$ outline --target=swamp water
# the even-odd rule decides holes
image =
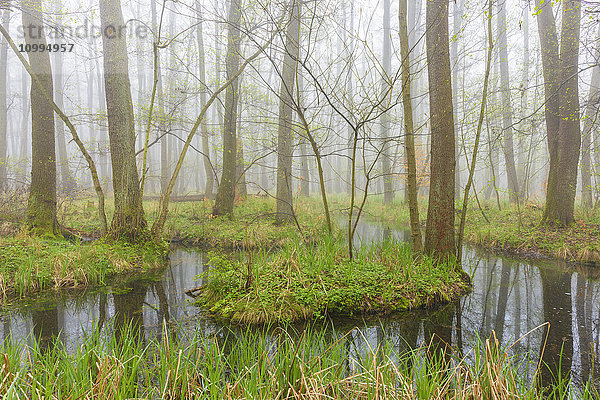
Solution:
[[[462,265],[473,278],[473,290],[457,302],[435,310],[418,310],[381,319],[371,318],[367,321],[338,318],[328,321],[328,329],[334,329],[337,337],[353,330],[350,334],[355,350],[360,352],[386,341],[399,349],[423,345],[435,334],[469,359],[473,359],[472,346],[478,337],[486,340],[493,331],[504,346],[510,346],[509,354],[530,361],[530,369],[522,371],[532,377],[543,346],[543,361],[552,366],[553,373],[570,371],[577,387],[586,381],[599,366],[596,357],[600,336],[600,267],[544,261],[517,261],[467,247]],[[116,289],[107,288],[92,291],[70,290],[23,299],[5,307],[0,313],[0,341],[10,338],[20,340],[38,337],[44,344],[56,337],[70,349],[77,347],[84,336],[97,329],[111,329],[114,323],[134,323],[147,339],[161,335],[165,326],[170,326],[179,336],[200,334],[223,338],[225,329],[222,325],[210,319],[202,309],[195,307],[185,291],[201,284],[197,276],[207,269],[207,255],[191,249],[177,248],[171,253],[169,265],[161,277],[138,279]],[[387,228],[371,223],[362,223],[357,231],[356,243],[382,240],[387,235],[401,240],[410,240],[410,232]]]

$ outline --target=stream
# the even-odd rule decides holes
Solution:
[[[367,321],[338,318],[331,321],[337,332],[345,333],[357,326],[352,335],[359,346],[375,348],[384,338],[399,346],[418,346],[434,333],[464,354],[467,359],[472,359],[472,346],[478,337],[488,338],[493,331],[504,346],[512,345],[507,353],[537,362],[544,341],[543,361],[553,366],[554,374],[559,366],[563,372],[570,370],[576,386],[586,381],[599,366],[595,356],[599,349],[600,300],[600,268],[557,261],[515,260],[466,246],[462,264],[472,278],[473,290],[458,301],[434,311],[418,310],[381,319],[371,318]],[[161,277],[134,280],[118,287],[88,290],[47,291],[4,306],[0,311],[0,339],[30,339],[34,334],[44,344],[57,337],[70,349],[76,348],[85,334],[97,329],[105,329],[118,322],[134,322],[147,338],[160,336],[166,321],[183,335],[201,330],[204,335],[219,335],[223,327],[210,319],[202,309],[196,307],[184,291],[202,284],[197,276],[208,268],[208,255],[200,251],[178,247],[171,252],[169,264]],[[410,232],[365,221],[358,227],[356,244],[381,240],[388,235],[402,240],[410,240]],[[533,371],[524,371],[532,378]]]

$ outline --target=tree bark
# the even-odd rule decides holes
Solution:
[[[239,83],[238,79],[234,79],[232,83],[227,87],[225,97],[225,108],[223,134],[223,170],[213,210],[213,215],[232,215],[235,195],[235,184],[237,149],[236,142],[237,106],[239,87]],[[239,68],[240,56],[240,37],[241,5],[240,0],[231,0],[228,19],[229,23],[228,34],[228,46],[226,58],[226,72],[228,80],[236,74]]]
[[[133,108],[128,70],[128,64],[126,38],[121,29],[125,26],[119,0],[99,1],[104,57],[104,78],[109,134],[110,150],[112,163],[115,210],[109,231],[109,235],[114,238],[123,238],[133,241],[139,240],[145,231],[146,224],[135,157],[135,132]]]
[[[541,48],[545,94],[545,112],[550,163],[545,210],[541,221],[566,227],[574,221],[574,204],[577,180],[577,169],[581,140],[579,121],[578,86],[578,58],[581,4],[577,1],[567,0],[563,2],[560,54],[555,20],[550,3],[536,0],[536,5],[540,11],[537,17]]]
[[[455,181],[455,143],[453,109],[448,30],[448,0],[432,0],[427,2],[426,21],[427,29],[426,34],[427,56],[428,67],[431,128],[431,161],[430,188],[424,251],[440,258],[444,258],[455,254],[454,216],[455,212],[454,195]]]
[[[7,155],[8,151],[7,140],[7,79],[8,79],[7,70],[8,44],[3,37],[0,41],[0,193],[7,189],[8,185],[7,177]],[[4,28],[8,31],[10,18],[10,9],[8,8],[2,12],[2,21],[0,22]]]
[[[277,206],[276,223],[280,224],[289,222],[293,220],[292,176],[293,144],[292,120],[294,103],[293,97],[299,53],[299,44],[300,0],[293,0],[290,20],[287,27],[282,72],[282,77],[279,98],[279,111],[277,156],[277,188],[276,192]]]
[[[32,160],[31,183],[26,215],[28,229],[35,235],[49,235],[53,236],[61,232],[56,217],[56,171],[54,111],[44,97],[43,92],[37,86],[32,84],[30,93],[31,99],[32,125]],[[43,24],[41,0],[22,0],[22,18],[23,26],[28,27],[34,26],[33,30],[25,29],[25,40],[28,45],[46,46],[46,41]],[[28,52],[30,66],[35,77],[40,81],[46,93],[53,93],[52,71],[48,52]]]
[[[513,133],[512,126],[512,111],[510,93],[509,68],[508,61],[506,11],[506,0],[500,0],[498,3],[499,10],[497,18],[499,51],[501,99],[503,137],[504,141],[503,146],[506,170],[507,170],[508,190],[511,203],[517,203],[519,192],[515,162]]]
[[[416,158],[415,151],[413,113],[411,91],[411,57],[408,37],[407,18],[407,0],[400,0],[399,5],[399,31],[401,51],[402,85],[402,91],[404,111],[405,139],[405,144],[408,174],[407,175],[407,191],[410,216],[411,238],[413,254],[419,254],[422,249],[422,240],[419,216],[417,193],[418,189],[417,184]]]

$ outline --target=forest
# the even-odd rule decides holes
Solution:
[[[600,2],[585,0],[0,0],[0,398],[15,399],[597,399],[600,395],[600,131]]]

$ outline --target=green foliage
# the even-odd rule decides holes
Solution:
[[[456,265],[449,263],[435,264],[433,260],[425,257],[415,262],[407,244],[397,242],[392,239],[361,248],[352,261],[347,258],[345,241],[341,238],[324,237],[314,245],[307,245],[299,241],[292,242],[275,253],[263,251],[251,253],[241,260],[233,260],[220,256],[211,258],[210,264],[216,266],[208,271],[207,282],[199,297],[199,303],[219,317],[241,323],[289,322],[304,319],[321,318],[328,314],[338,314],[353,315],[358,313],[383,314],[451,301],[468,289]],[[247,275],[250,265],[251,276]]]
[[[13,294],[21,296],[47,288],[59,288],[106,284],[113,275],[158,268],[163,265],[167,252],[167,244],[159,242],[149,242],[139,245],[117,242],[109,242],[97,241],[90,243],[71,242],[62,240],[46,240],[39,238],[32,238],[26,235],[0,238],[0,292],[3,297]]]
[[[123,399],[127,398],[168,399],[321,399],[325,398],[370,400],[405,399],[511,399],[520,400],[541,398],[541,394],[523,370],[537,371],[536,355],[523,355],[522,363],[506,354],[494,338],[474,342],[472,358],[459,358],[459,352],[437,353],[426,347],[400,352],[396,344],[385,341],[374,347],[357,345],[371,342],[357,329],[344,334],[310,326],[298,333],[293,328],[233,331],[228,329],[212,337],[200,332],[178,340],[173,338],[183,335],[165,331],[158,339],[140,340],[139,331],[125,326],[117,337],[116,330],[106,336],[96,331],[84,339],[82,344],[69,352],[60,340],[45,346],[32,338],[32,344],[8,340],[0,344],[0,397],[38,399]],[[568,378],[558,377],[556,385],[545,393],[548,398],[569,398],[568,394],[585,399],[598,398],[597,390],[589,383],[576,390]]]

